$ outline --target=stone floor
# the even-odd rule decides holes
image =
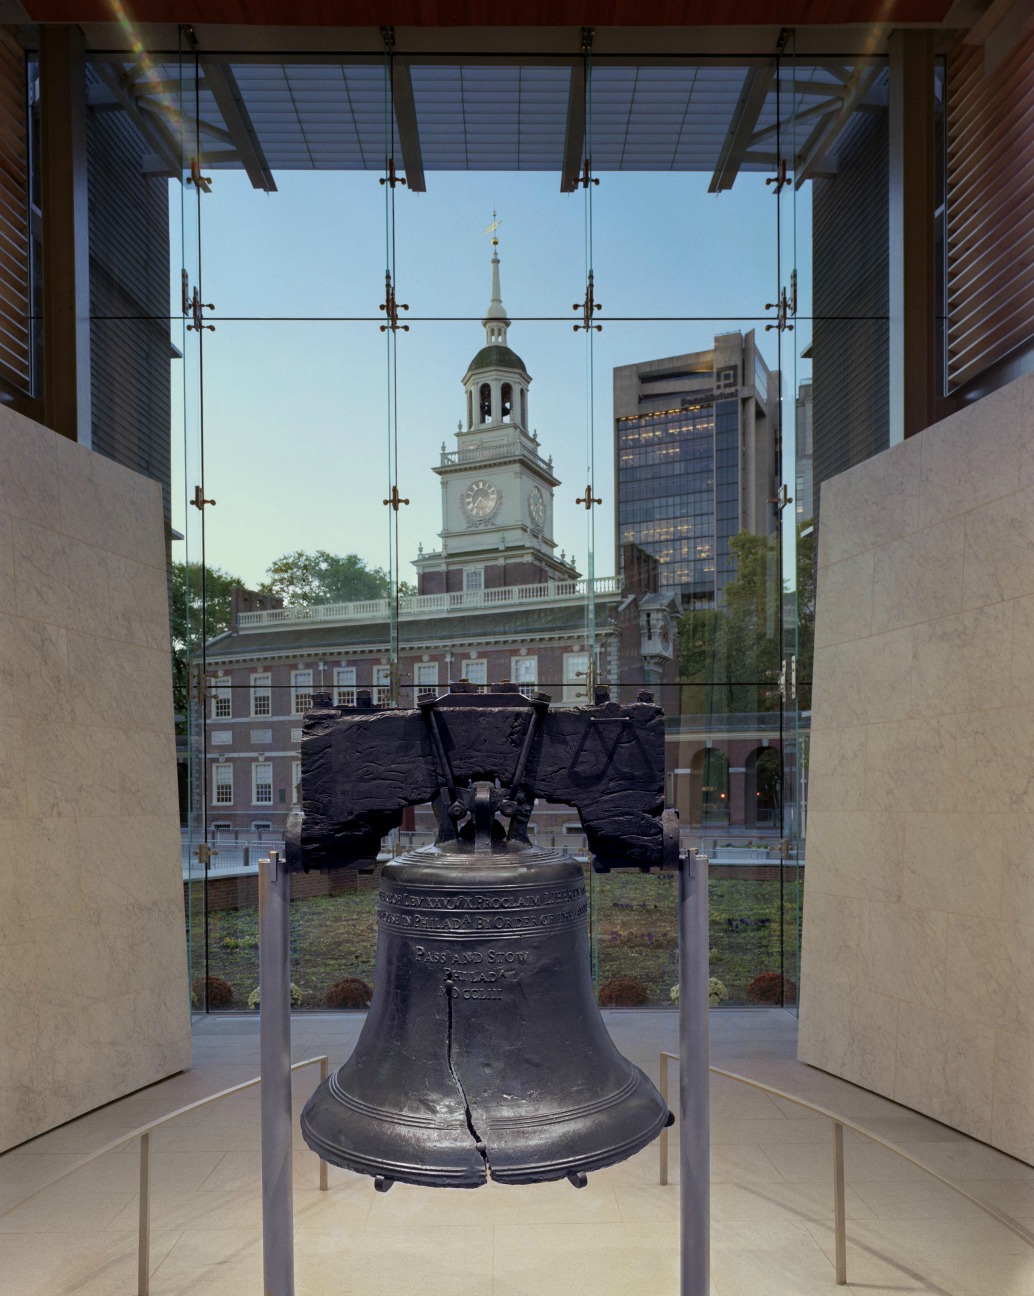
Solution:
[[[835,1287],[833,1260],[830,1123],[748,1087],[712,1078],[712,1296],[828,1296],[841,1290],[861,1296],[1030,1296],[1034,1291],[1034,1250],[951,1191],[878,1146],[847,1132],[848,1288]],[[618,1296],[677,1293],[678,1186],[674,1143],[671,1186],[659,1187],[657,1145],[619,1166],[593,1175],[582,1192],[560,1184],[454,1193],[396,1185],[387,1196],[374,1193],[370,1181],[332,1168],[329,1192],[318,1191],[317,1162],[298,1140],[295,1172],[297,1296],[568,1296],[573,1291]],[[5,1296],[129,1296],[136,1292],[137,1158],[134,1151],[109,1155],[20,1207],[16,1202],[92,1149],[157,1116],[258,1073],[257,1021],[252,1017],[213,1017],[196,1026],[195,1068],[29,1142],[0,1158],[0,1211],[15,1207],[0,1218],[0,1291]],[[258,1090],[178,1118],[154,1136],[151,1292],[160,1296],[261,1296]],[[781,1010],[711,1012],[712,1062],[827,1106],[897,1143],[985,1200],[1034,1228],[1034,1169],[899,1106],[795,1062],[796,1019]],[[656,1078],[659,1051],[675,1046],[675,1017],[668,1011],[606,1013],[617,1045]],[[298,1016],[292,1033],[296,1059],[327,1052],[336,1065],[348,1054],[360,1018]],[[295,1075],[296,1100],[303,1101],[318,1079],[316,1067]]]

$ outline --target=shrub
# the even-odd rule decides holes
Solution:
[[[718,977],[709,977],[709,1006],[714,1007],[728,999],[728,991],[724,983]],[[670,999],[677,1004],[680,996],[680,988],[677,983],[670,988]]]
[[[204,1006],[207,998],[208,1008],[217,1010],[228,1007],[234,1002],[235,994],[233,987],[220,977],[212,976],[206,978],[199,978],[192,983],[192,1000],[198,1006]]]
[[[747,986],[745,992],[748,999],[757,1004],[780,1004],[787,1000],[793,1001],[796,997],[797,987],[793,981],[776,972],[765,972],[754,978]]]
[[[601,1007],[637,1007],[649,1003],[649,993],[646,986],[636,978],[619,976],[610,979],[600,987],[598,1001]]]
[[[324,996],[324,1006],[328,1008],[364,1008],[369,1006],[373,991],[365,981],[355,977],[347,977],[334,982],[327,990]]]
[[[290,983],[290,1003],[292,1008],[300,1007],[303,1001],[303,991],[294,983]],[[260,1004],[260,989],[257,985],[249,996],[247,1002],[249,1008],[254,1010],[259,1008]]]

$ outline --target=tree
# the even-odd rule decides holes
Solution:
[[[201,563],[189,563],[173,563],[171,570],[172,621],[171,628],[173,663],[174,709],[177,716],[186,716],[188,695],[188,656],[198,653],[204,641],[230,629],[232,589],[244,585],[240,579],[218,568],[203,568]]]
[[[260,592],[273,594],[283,599],[285,605],[347,602],[388,597],[391,588],[388,573],[382,568],[370,567],[356,554],[334,555],[324,549],[310,554],[300,551],[285,554],[275,560],[267,570],[267,579],[260,587]],[[408,582],[400,582],[399,589],[400,594],[414,593],[413,587]]]
[[[722,714],[778,708],[778,676],[780,668],[778,554],[775,537],[742,532],[732,537],[729,545],[736,562],[736,576],[726,584],[718,609],[690,610],[679,621],[680,668],[684,685],[693,686],[688,694],[684,688],[683,707],[697,713]]]

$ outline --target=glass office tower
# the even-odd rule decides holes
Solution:
[[[765,365],[752,331],[716,335],[712,349],[614,368],[615,474],[617,493],[617,564],[620,570],[622,545],[636,544],[659,560],[661,588],[677,591],[684,606],[713,607],[736,570],[729,540],[740,531],[764,536],[774,532],[778,422],[778,376]]]

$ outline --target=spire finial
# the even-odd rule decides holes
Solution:
[[[483,232],[492,234],[492,293],[489,307],[483,322],[486,332],[486,341],[490,344],[506,344],[506,332],[510,322],[502,303],[501,295],[498,247],[499,240],[494,233],[502,223],[493,209],[493,219]]]

